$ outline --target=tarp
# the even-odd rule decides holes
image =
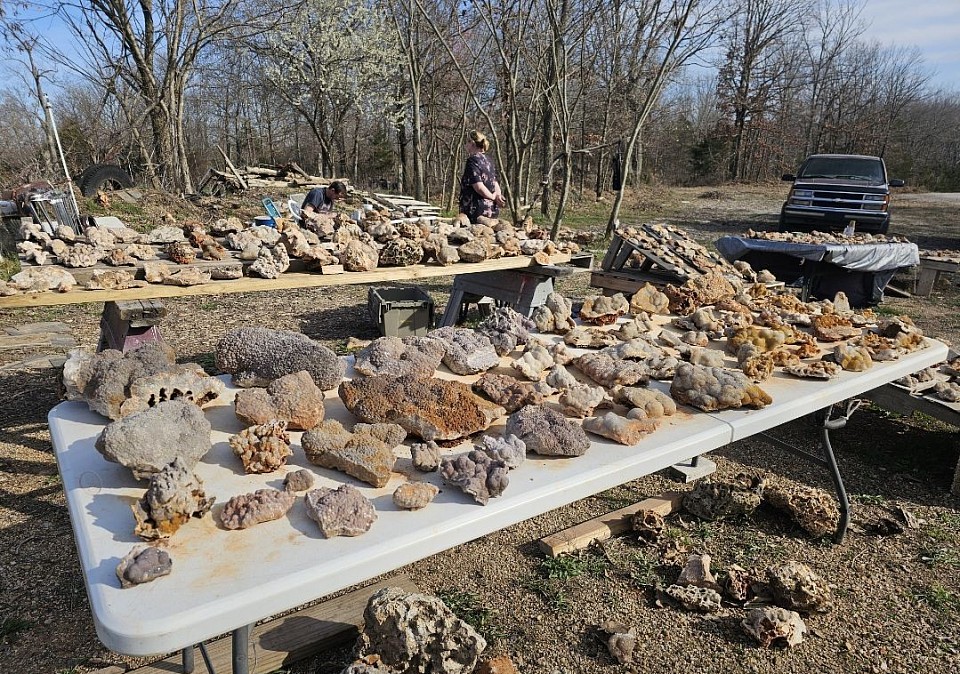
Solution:
[[[766,253],[780,253],[799,258],[828,263],[847,270],[871,272],[888,271],[919,264],[919,251],[916,244],[895,242],[852,244],[836,244],[832,243],[812,244],[786,242],[731,236],[726,236],[717,240],[715,244],[719,252],[728,260],[732,262],[751,252]]]

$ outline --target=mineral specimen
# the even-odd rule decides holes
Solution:
[[[561,410],[566,416],[581,418],[591,415],[598,406],[604,405],[609,406],[610,402],[603,387],[593,386],[588,384],[576,383],[564,389],[560,394],[558,401]]]
[[[468,384],[447,380],[421,378],[406,375],[394,378],[378,376],[343,382],[339,389],[339,394],[347,409],[363,420],[370,422],[386,422],[399,424],[410,434],[426,440],[448,440],[462,437],[484,430],[505,413],[504,408],[484,400],[472,392]]]
[[[840,515],[835,499],[823,490],[808,486],[785,481],[777,480],[766,486],[762,497],[773,507],[786,512],[809,534],[815,538],[820,538],[834,532],[838,524]]]
[[[283,486],[285,490],[297,492],[309,490],[314,485],[314,476],[309,470],[301,469],[289,473],[284,477]]]
[[[743,630],[757,641],[760,646],[767,648],[779,646],[786,647],[792,647],[802,642],[803,636],[807,631],[806,627],[798,613],[777,607],[761,607],[751,609],[741,623]]]
[[[286,514],[295,502],[297,496],[293,491],[270,489],[262,489],[252,493],[235,496],[229,499],[224,506],[220,514],[220,520],[225,528],[232,530],[249,528],[259,523],[278,519]]]
[[[439,471],[446,482],[455,486],[474,498],[479,504],[486,505],[490,497],[496,497],[503,493],[509,483],[508,473],[509,469],[503,461],[494,459],[484,451],[473,450],[466,454],[462,454],[452,458],[444,457],[441,462]]]
[[[486,647],[486,641],[468,624],[460,619],[438,598],[393,587],[380,590],[371,597],[364,612],[363,629],[355,650],[360,658],[375,653],[389,667],[406,674],[472,674],[480,655]]]
[[[416,510],[421,509],[428,505],[435,497],[439,493],[439,489],[435,486],[431,484],[423,482],[409,482],[401,485],[393,492],[392,497],[393,502],[397,507],[407,510]]]
[[[641,362],[617,359],[604,352],[583,354],[572,361],[574,365],[596,383],[609,388],[619,385],[627,386],[644,385],[649,381],[650,375],[649,369]]]
[[[553,292],[548,295],[544,304],[536,308],[531,317],[538,331],[542,333],[552,333],[565,334],[576,326],[572,316],[572,302],[557,292]]]
[[[76,284],[76,280],[70,272],[64,269],[53,267],[28,267],[10,277],[10,284],[19,291],[32,292],[42,292],[50,290],[55,290],[59,292],[69,292]]]
[[[832,607],[833,597],[829,586],[822,578],[806,565],[800,562],[790,561],[780,565],[768,567],[766,573],[770,589],[777,604],[785,608],[805,613],[829,611]]]
[[[643,312],[650,314],[665,314],[669,313],[669,298],[657,288],[649,283],[645,283],[630,299],[630,309],[631,313],[636,314]]]
[[[358,536],[368,531],[377,517],[374,505],[353,486],[345,484],[336,489],[322,488],[309,491],[304,497],[309,517],[316,521],[325,538],[332,538],[338,536]]]
[[[690,585],[684,586],[675,584],[667,587],[665,593],[680,604],[684,609],[706,613],[718,612],[721,607],[721,597],[719,593],[712,589]]]
[[[554,456],[581,456],[590,448],[590,442],[581,426],[571,421],[555,410],[542,405],[529,405],[510,415],[506,423],[504,433],[514,435],[524,442],[527,450],[543,455]]]
[[[137,523],[135,533],[142,538],[149,540],[170,537],[187,521],[192,517],[201,517],[209,511],[215,499],[211,497],[207,498],[202,481],[196,477],[181,459],[177,458],[152,477],[144,496],[131,507]]]
[[[219,369],[233,375],[233,381],[240,387],[266,386],[272,381],[285,375],[306,370],[320,389],[325,391],[335,388],[344,376],[345,364],[333,351],[300,333],[256,327],[244,327],[229,331],[219,341],[216,348],[216,364]]]
[[[284,420],[290,430],[308,430],[322,421],[325,413],[323,401],[323,393],[306,370],[303,370],[274,379],[265,389],[254,388],[238,391],[235,398],[235,412],[238,418],[249,424],[262,424],[272,420]]]
[[[286,422],[282,420],[272,420],[267,423],[251,426],[230,438],[229,443],[235,455],[241,459],[245,472],[249,474],[268,473],[278,469],[286,463],[287,457],[292,456],[293,452],[290,447],[290,438],[286,430]]]
[[[327,419],[302,435],[301,443],[307,457],[311,462],[324,467],[339,470],[376,487],[383,487],[388,483],[396,458],[392,450],[404,440],[406,433],[401,427],[394,423],[357,424],[352,432],[347,432],[340,423],[333,419]]]
[[[506,412],[511,413],[528,404],[539,404],[556,391],[544,382],[523,382],[508,375],[486,372],[472,385],[473,390],[484,395],[493,402],[505,408]]]
[[[612,296],[600,295],[592,295],[585,298],[580,313],[581,322],[592,325],[608,325],[616,322],[620,317],[628,312],[630,308],[630,304],[620,292]]]
[[[630,406],[632,408],[628,414],[628,418],[642,419],[646,418],[656,419],[666,416],[670,416],[676,413],[676,403],[671,397],[658,390],[639,387],[616,386],[612,391],[615,402]]]
[[[670,389],[671,396],[679,402],[689,404],[704,411],[714,411],[731,408],[748,407],[759,409],[764,407],[772,402],[772,398],[741,372],[722,368],[704,367],[683,362],[678,365]]]
[[[526,454],[526,447],[524,442],[514,435],[498,436],[483,435],[480,443],[476,445],[476,449],[489,455],[492,459],[501,461],[511,470],[520,466],[524,461]]]
[[[106,426],[96,441],[96,448],[106,459],[119,463],[130,469],[136,478],[142,479],[160,471],[175,459],[181,459],[187,470],[192,470],[196,463],[209,451],[211,426],[201,410],[193,404],[180,400],[160,402],[155,406],[113,422]]]
[[[422,443],[415,443],[411,445],[411,456],[414,467],[421,472],[432,472],[438,469],[440,461],[440,449],[436,442],[430,441]]]
[[[691,554],[688,558],[685,567],[681,572],[676,582],[676,585],[704,587],[719,591],[720,587],[710,569],[711,559],[709,555],[705,554]]]
[[[431,377],[446,353],[445,343],[439,340],[416,336],[400,338],[392,336],[385,336],[374,340],[356,355],[354,369],[364,375],[400,376],[409,374],[421,377]]]
[[[122,558],[116,569],[116,574],[123,588],[152,581],[160,577],[170,574],[172,570],[172,560],[166,551],[153,546],[141,544],[131,549],[129,553]]]
[[[498,355],[502,356],[508,354],[518,346],[526,343],[530,333],[536,326],[534,322],[508,306],[495,308],[492,314],[485,319],[476,327],[476,331],[486,336],[492,343]]]
[[[434,330],[428,333],[427,337],[440,341],[446,349],[442,359],[444,365],[453,372],[460,375],[467,375],[485,371],[499,364],[499,357],[489,339],[484,335],[467,328],[459,328],[451,326],[446,326]]]
[[[215,377],[208,376],[198,364],[172,365],[171,370],[134,378],[130,383],[126,399],[119,406],[119,416],[126,416],[144,410],[161,402],[169,400],[181,400],[190,402],[201,408],[219,397],[224,389],[223,383]]]
[[[630,446],[635,445],[645,436],[656,430],[658,422],[654,420],[644,419],[632,419],[621,416],[612,411],[600,417],[593,417],[585,419],[583,423],[584,430],[613,440],[621,444]]]

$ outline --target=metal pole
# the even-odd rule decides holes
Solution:
[[[72,187],[72,182],[65,158],[60,139],[57,126],[53,114],[51,104],[47,95],[43,94],[43,101],[44,110],[54,136],[62,167],[67,183],[67,187],[73,207],[74,219],[74,229],[77,229],[79,222],[79,210]]]

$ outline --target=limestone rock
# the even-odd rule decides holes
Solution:
[[[642,438],[656,430],[658,424],[657,420],[639,419],[630,419],[619,415],[611,411],[600,417],[592,417],[584,420],[583,425],[584,430],[613,440],[623,445],[632,446],[637,444]]]
[[[659,390],[640,387],[617,386],[613,390],[613,398],[615,402],[630,406],[632,408],[628,414],[628,418],[643,419],[657,419],[667,416],[671,416],[676,413],[676,404],[674,400]]]
[[[345,484],[336,489],[322,488],[309,491],[304,497],[309,517],[316,521],[325,538],[332,538],[338,536],[358,536],[368,531],[377,517],[374,505],[353,486]]]
[[[90,279],[82,286],[88,290],[121,290],[133,288],[143,287],[147,285],[147,281],[135,280],[133,273],[123,270],[99,270],[94,270]]]
[[[195,267],[187,267],[178,270],[164,277],[162,281],[163,284],[184,287],[206,284],[211,280],[211,272]]]
[[[484,400],[472,392],[469,385],[461,382],[404,375],[396,378],[378,376],[343,382],[338,392],[348,410],[366,422],[386,422],[399,424],[410,434],[425,440],[449,440],[467,436],[486,429],[494,421],[504,414],[504,409]]]
[[[286,375],[306,370],[320,389],[325,391],[336,387],[343,377],[346,365],[333,351],[300,333],[257,327],[245,327],[232,330],[222,337],[216,346],[216,363],[218,368],[233,375],[233,382],[242,387],[267,386],[274,380]]]
[[[548,295],[544,304],[536,308],[531,317],[535,324],[538,331],[542,333],[550,333],[565,334],[574,328],[576,324],[572,317],[572,302],[557,292],[553,292]]]
[[[685,567],[681,572],[676,582],[676,585],[704,587],[719,591],[720,587],[715,577],[710,570],[711,559],[709,555],[705,554],[691,554],[688,558]]]
[[[176,264],[189,264],[195,261],[196,256],[196,252],[190,244],[186,241],[176,241],[167,245],[164,250],[169,259]]]
[[[180,400],[170,400],[106,425],[96,442],[96,448],[107,459],[121,464],[130,469],[136,478],[141,479],[161,471],[166,465],[179,458],[187,470],[192,470],[196,463],[209,451],[211,426],[201,410],[191,403]]]
[[[508,354],[518,346],[526,343],[530,333],[536,326],[533,321],[508,306],[503,306],[496,309],[476,327],[476,331],[486,336],[494,347],[498,355],[502,356]]]
[[[251,426],[234,435],[229,439],[229,443],[235,455],[241,459],[245,472],[249,474],[267,473],[272,472],[285,465],[287,458],[293,454],[290,445],[290,438],[286,430],[286,421],[275,419],[263,424]]]
[[[674,584],[667,587],[665,593],[680,604],[684,609],[706,613],[711,613],[719,611],[721,607],[721,597],[718,592],[712,589],[690,585],[684,586]]]
[[[585,298],[580,313],[580,319],[584,324],[593,325],[609,325],[615,322],[630,310],[630,305],[622,293],[617,293],[611,296],[601,295],[591,295]]]
[[[763,494],[764,499],[773,507],[786,512],[809,534],[816,539],[833,533],[838,526],[840,514],[835,499],[825,491],[804,485],[777,480],[766,487]]]
[[[116,574],[123,588],[152,581],[158,578],[169,574],[172,570],[172,561],[167,551],[153,546],[140,544],[136,546],[122,558],[116,569]]]
[[[171,370],[135,378],[130,384],[127,397],[119,406],[119,416],[126,416],[146,409],[166,400],[184,400],[201,408],[218,398],[224,390],[224,385],[218,378],[207,375],[199,365],[193,364],[174,365]]]
[[[220,520],[225,528],[232,530],[249,528],[259,523],[275,520],[285,515],[295,502],[296,496],[293,491],[270,489],[262,489],[252,493],[235,496],[228,500],[220,514]]]
[[[409,593],[399,588],[385,588],[372,595],[364,612],[364,627],[356,650],[360,657],[376,653],[386,665],[406,674],[472,674],[480,655],[486,647],[486,642],[470,625],[461,620],[438,598],[418,593]]]
[[[162,261],[147,261],[143,266],[145,278],[148,283],[163,283],[164,279],[172,273],[174,269],[169,263]]]
[[[309,430],[322,421],[325,413],[323,394],[306,369],[276,378],[265,389],[254,388],[238,391],[235,398],[235,412],[238,418],[249,424],[262,424],[272,420],[284,420],[290,430]]]
[[[192,517],[202,517],[213,505],[214,497],[207,497],[201,480],[192,473],[183,460],[176,458],[151,478],[150,483],[143,497],[131,507],[137,523],[135,533],[142,538],[149,540],[170,537],[186,522]]]
[[[424,251],[421,244],[413,240],[402,238],[398,238],[387,242],[384,247],[380,252],[379,262],[379,266],[408,266],[419,264],[422,260],[424,256]]]
[[[76,281],[72,274],[67,270],[55,267],[28,267],[10,277],[10,284],[19,291],[30,292],[42,292],[50,290],[61,292],[68,292],[76,285]]]
[[[421,509],[428,505],[435,497],[439,493],[439,489],[434,485],[423,482],[409,482],[401,485],[393,492],[392,499],[395,505],[400,508],[407,510],[416,510]]]
[[[301,441],[304,451],[310,461],[323,467],[339,470],[376,487],[384,487],[387,483],[396,460],[393,449],[403,441],[407,434],[400,426],[391,423],[357,424],[352,433],[345,430],[337,420],[329,419],[303,434]]]
[[[556,456],[580,456],[590,448],[590,442],[581,426],[569,420],[557,411],[542,405],[529,405],[515,412],[508,417],[504,433],[514,435],[524,442],[527,450],[543,455]]]
[[[804,613],[829,611],[833,604],[833,596],[829,585],[807,565],[797,561],[790,561],[780,565],[768,567],[766,571],[767,580],[776,603],[782,607]]]
[[[755,488],[741,482],[715,482],[708,479],[699,481],[695,484],[692,490],[684,496],[683,503],[684,508],[701,519],[710,521],[750,515],[759,505],[761,500],[759,484]]]
[[[286,249],[283,245],[278,244],[271,247],[267,245],[261,246],[258,251],[257,258],[248,268],[248,274],[251,276],[256,276],[269,279],[273,279],[277,278],[290,267],[290,259]]]
[[[761,607],[751,609],[741,623],[743,630],[755,639],[760,646],[767,648],[779,646],[790,647],[800,644],[807,629],[799,614],[779,607]]]
[[[568,387],[561,392],[558,401],[561,410],[566,416],[581,418],[591,415],[598,406],[609,406],[610,401],[606,395],[606,390],[602,387],[583,384],[578,382]],[[604,429],[609,427],[599,424],[596,429]]]
[[[372,246],[359,240],[354,239],[348,242],[341,252],[339,258],[341,263],[347,271],[370,271],[378,267],[379,256],[377,250]]]

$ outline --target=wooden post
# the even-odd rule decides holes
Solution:
[[[240,183],[241,187],[245,190],[249,189],[248,184],[238,171],[223,149],[218,144],[214,146],[221,154],[224,159],[227,166]]]

